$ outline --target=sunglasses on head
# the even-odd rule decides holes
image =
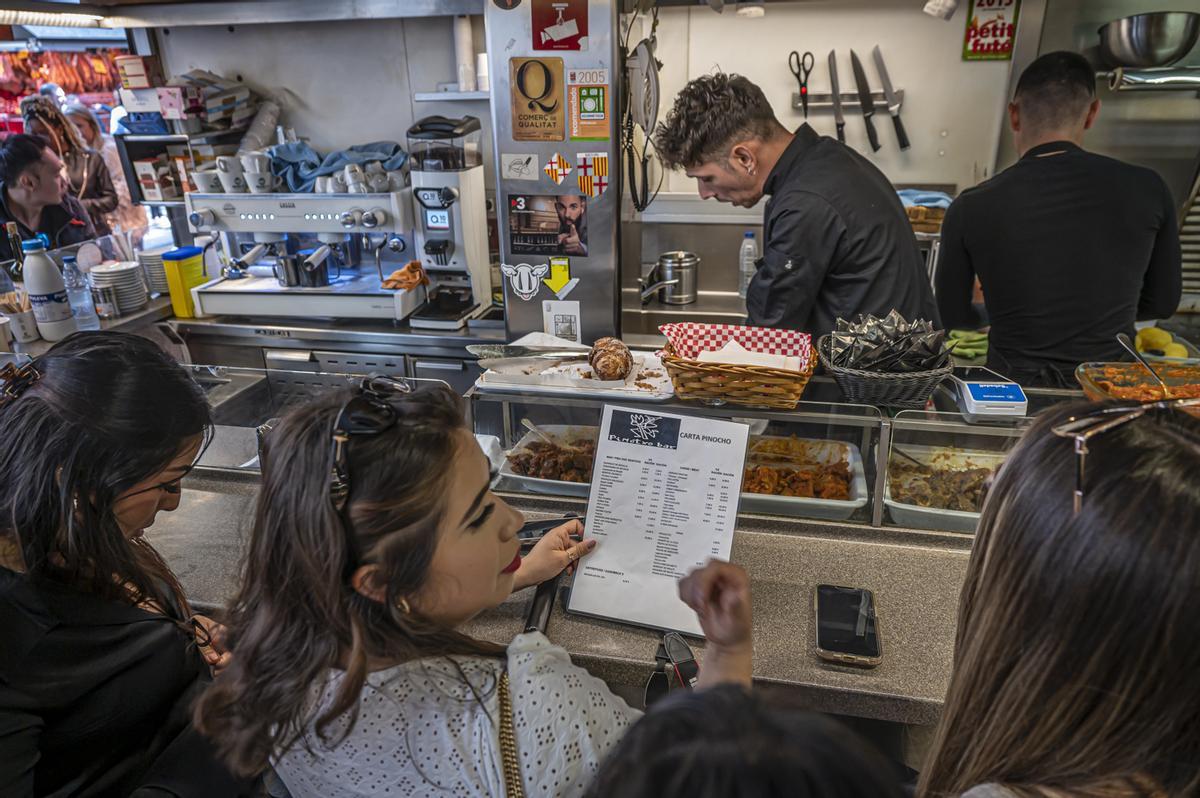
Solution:
[[[330,489],[331,500],[336,511],[340,513],[344,510],[350,491],[350,477],[347,455],[347,447],[351,438],[378,435],[392,428],[398,421],[398,413],[390,398],[412,392],[412,387],[403,381],[381,376],[372,376],[362,380],[352,396],[343,404],[334,422],[332,437],[332,449],[333,471]]]
[[[1076,482],[1073,500],[1073,510],[1076,515],[1080,513],[1084,497],[1086,456],[1089,452],[1088,444],[1091,439],[1143,416],[1153,410],[1173,410],[1200,407],[1200,398],[1185,398],[1157,401],[1134,406],[1104,407],[1082,416],[1072,417],[1051,429],[1056,436],[1073,439],[1076,456]]]

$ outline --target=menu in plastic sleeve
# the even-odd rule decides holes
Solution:
[[[649,627],[700,636],[702,632],[695,614],[678,596],[677,581],[712,558],[729,560],[741,489],[749,428],[740,423],[605,405],[593,471],[584,536],[597,539],[598,547],[579,563],[568,604],[568,611]]]

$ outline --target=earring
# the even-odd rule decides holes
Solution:
[[[395,607],[401,611],[405,615],[411,614],[411,609],[407,600],[403,597],[399,597],[395,603]]]

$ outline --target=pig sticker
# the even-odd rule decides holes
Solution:
[[[510,288],[522,301],[529,301],[537,294],[540,288],[542,279],[548,274],[550,269],[549,264],[540,264],[532,265],[523,263],[518,265],[502,264],[501,273],[508,278]]]

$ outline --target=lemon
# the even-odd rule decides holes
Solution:
[[[1173,343],[1173,335],[1166,331],[1156,327],[1143,328],[1138,332],[1136,344],[1138,349],[1141,351],[1152,349],[1157,350],[1164,350]]]
[[[1164,355],[1167,357],[1178,358],[1184,358],[1188,357],[1188,350],[1182,343],[1174,343],[1167,344],[1163,349]]]

